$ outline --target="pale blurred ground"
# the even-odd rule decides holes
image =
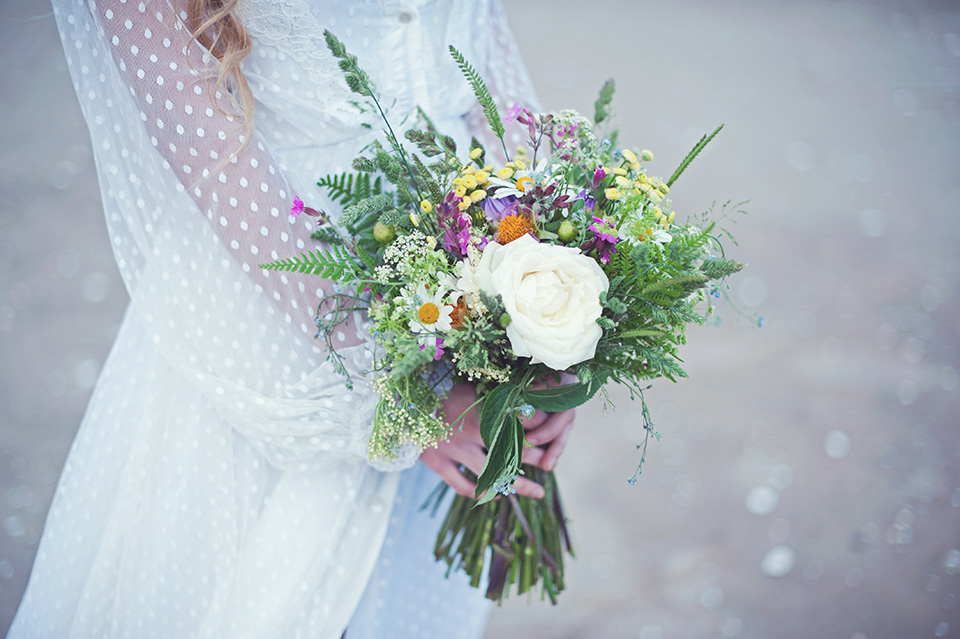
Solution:
[[[568,570],[568,590],[557,607],[520,598],[493,612],[488,637],[587,638],[900,639],[960,636],[960,377],[958,373],[960,202],[960,7],[956,2],[800,1],[573,2],[572,0],[507,1],[508,12],[545,107],[589,109],[604,79],[615,76],[622,140],[657,153],[651,170],[666,177],[700,135],[725,122],[725,130],[675,186],[672,199],[681,215],[703,211],[714,200],[752,200],[735,230],[748,268],[732,283],[731,296],[746,309],[766,317],[766,327],[757,330],[725,308],[722,326],[695,329],[684,352],[691,380],[656,384],[647,396],[664,440],[652,446],[646,471],[635,487],[626,484],[638,458],[633,446],[640,434],[634,405],[615,392],[616,412],[603,416],[598,402],[585,409],[559,473],[580,550]],[[127,299],[106,239],[89,143],[46,3],[1,0],[0,21],[0,629],[5,631],[21,595],[58,474]]]

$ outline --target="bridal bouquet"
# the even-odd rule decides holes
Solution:
[[[319,249],[262,266],[317,275],[338,282],[340,293],[328,297],[317,313],[318,336],[327,339],[358,308],[366,312],[377,348],[371,375],[380,397],[368,451],[371,458],[392,458],[411,444],[422,450],[445,438],[462,415],[442,415],[441,404],[451,380],[470,380],[478,387],[480,432],[488,453],[473,500],[457,496],[445,518],[435,551],[453,569],[465,569],[478,587],[485,563],[489,562],[487,596],[499,601],[513,583],[521,594],[539,582],[552,601],[563,588],[563,553],[572,549],[553,474],[520,463],[525,440],[521,419],[537,411],[558,412],[583,404],[611,381],[623,384],[643,403],[644,380],[685,376],[677,355],[688,324],[705,322],[712,290],[743,265],[724,256],[715,224],[705,217],[681,224],[669,201],[670,188],[690,162],[720,129],[702,139],[666,181],[646,172],[653,153],[619,146],[608,116],[614,83],[603,86],[592,121],[570,109],[540,115],[514,105],[502,118],[480,76],[456,49],[450,50],[477,97],[507,160],[494,161],[477,138],[463,152],[422,113],[401,143],[383,112],[369,77],[336,37],[326,32],[327,43],[343,70],[348,85],[384,118],[385,142],[372,144],[353,162],[353,172],[324,177],[319,183],[344,210],[336,222],[295,198],[293,212],[317,217]],[[511,487],[520,473],[545,486],[544,499],[518,498]],[[504,144],[505,125],[524,126],[529,137],[528,144],[511,155]],[[641,466],[653,424],[644,403]],[[330,357],[346,376],[346,369],[330,344]],[[435,497],[438,505],[447,487],[441,484]]]

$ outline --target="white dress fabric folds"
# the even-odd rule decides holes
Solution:
[[[110,239],[132,301],[66,463],[46,525],[31,578],[9,638],[305,638],[428,637],[477,637],[488,610],[481,594],[458,576],[444,580],[445,566],[432,562],[432,541],[439,523],[417,509],[438,480],[408,451],[393,464],[370,464],[365,455],[376,398],[362,376],[349,392],[314,337],[314,310],[333,285],[320,279],[264,271],[257,265],[312,248],[312,220],[288,216],[293,195],[335,216],[338,212],[315,184],[318,178],[350,169],[350,161],[382,129],[373,112],[359,111],[323,41],[323,29],[332,30],[370,73],[395,124],[409,123],[417,104],[463,145],[485,125],[472,93],[446,49],[452,43],[480,70],[501,106],[533,100],[530,84],[498,3],[492,0],[432,1],[241,0],[240,14],[255,44],[242,65],[256,99],[253,135],[243,144],[243,122],[210,102],[210,58],[188,33],[184,0],[53,0],[70,70],[92,138]],[[358,320],[334,336],[349,369],[359,371],[369,363],[369,339]]]

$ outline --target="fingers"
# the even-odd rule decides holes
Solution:
[[[551,472],[555,467],[558,460],[564,449],[572,429],[568,428],[551,441],[544,454],[539,467]]]
[[[530,430],[526,434],[526,438],[529,443],[535,446],[545,444],[555,439],[562,432],[569,429],[572,425],[575,417],[575,410],[569,410],[558,413],[551,413],[545,421],[538,427]]]
[[[527,446],[524,446],[522,451],[521,458],[522,463],[537,466],[541,466],[541,462],[546,452],[546,448],[537,447],[531,448]]]
[[[514,488],[517,494],[523,496],[538,499],[542,498],[545,493],[543,488],[538,484],[530,480],[523,477],[518,477],[514,484]]]
[[[444,463],[441,470],[434,469],[437,473],[458,495],[473,499],[476,491],[476,484],[468,479],[460,470],[457,464],[448,461]]]
[[[549,418],[550,414],[538,409],[535,411],[533,416],[529,418],[521,418],[520,421],[524,429],[528,431],[538,427],[544,423]]]

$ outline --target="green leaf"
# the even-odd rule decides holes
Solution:
[[[510,407],[511,402],[518,387],[511,383],[504,383],[499,385],[490,392],[484,400],[479,417],[479,425],[481,436],[486,447],[490,450],[504,422],[504,416]]]
[[[700,140],[687,155],[667,182],[669,188],[679,177],[691,162],[722,129],[724,125],[721,125],[710,134],[703,136]]]
[[[616,335],[617,338],[623,338],[625,339],[639,337],[656,337],[666,334],[662,331],[647,329],[632,329]]]
[[[488,447],[488,451],[482,471],[478,477],[475,495],[479,500],[477,505],[487,502],[494,498],[498,492],[492,488],[501,483],[505,484],[513,481],[520,469],[521,446],[523,439],[523,427],[513,412],[505,416],[497,430],[496,437]]]
[[[479,74],[456,48],[450,45],[448,49],[471,86],[478,101],[482,107],[487,120],[494,133],[502,140],[505,130],[493,99],[488,89]]]
[[[542,389],[523,391],[523,399],[537,409],[547,412],[561,412],[582,405],[587,401],[598,391],[602,384],[597,383],[596,377],[591,384],[585,384],[578,382],[573,384]]]

